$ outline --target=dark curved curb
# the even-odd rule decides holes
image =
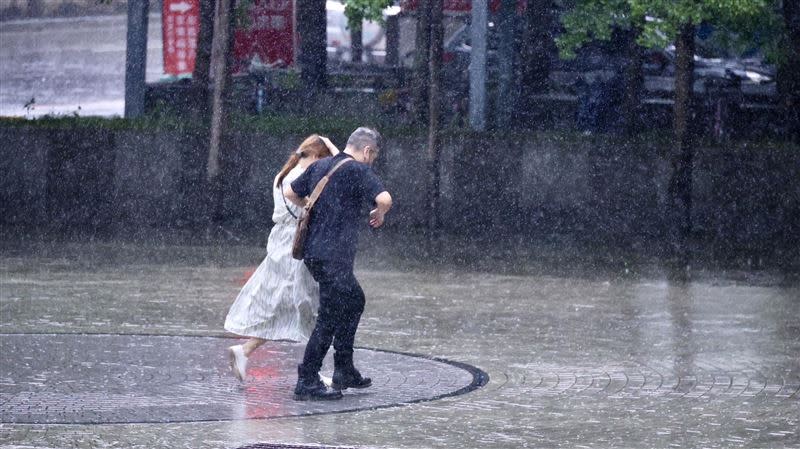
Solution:
[[[375,348],[361,347],[355,347],[358,349],[362,349],[377,352],[381,352],[406,356],[430,360],[450,365],[468,372],[472,375],[472,382],[468,385],[454,392],[437,396],[429,399],[416,400],[402,403],[403,404],[408,404],[431,401],[465,394],[478,389],[488,384],[490,377],[486,372],[474,366],[462,362],[454,361],[442,358],[423,355],[405,352],[379,349]]]
[[[356,349],[385,353],[428,360],[446,364],[466,371],[471,374],[473,380],[470,384],[455,391],[431,397],[421,398],[403,402],[339,410],[312,412],[292,415],[249,418],[245,420],[268,420],[294,418],[301,418],[307,416],[329,415],[367,411],[399,407],[412,404],[435,401],[441,399],[465,394],[485,386],[490,380],[488,373],[474,366],[465,363],[442,358],[405,352],[356,346]],[[9,333],[0,333],[0,336],[49,335],[117,336],[140,337],[144,336],[219,339],[230,339],[234,337],[219,336],[150,334],[71,332],[60,333],[44,332],[18,333],[13,332]],[[197,419],[162,421],[133,421],[96,423],[92,422],[85,422],[47,423],[47,425],[109,425],[142,424],[186,423],[209,422],[229,422],[238,421],[238,419]],[[266,445],[246,446],[252,449],[260,448],[281,447],[293,448],[295,446]],[[17,423],[9,422],[4,424],[23,425],[39,425],[34,423]]]

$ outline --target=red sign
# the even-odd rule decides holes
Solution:
[[[197,39],[199,31],[199,0],[163,0],[162,23],[164,72],[173,75],[189,74],[193,71],[195,59]]]
[[[233,51],[236,66],[231,69],[236,72],[246,67],[252,60],[257,59],[262,63],[274,66],[291,66],[294,62],[295,49],[294,34],[295,27],[294,14],[294,0],[252,0],[248,13],[248,28],[235,30]],[[163,0],[162,23],[164,72],[171,75],[191,74],[194,68],[197,40],[199,32],[199,0]]]
[[[264,64],[282,67],[293,65],[295,53],[294,31],[295,27],[294,13],[295,7],[294,0],[252,0],[248,13],[248,29],[239,29],[235,30],[234,55],[239,69],[243,68],[252,61],[257,59]]]

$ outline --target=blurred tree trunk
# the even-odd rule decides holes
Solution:
[[[213,42],[211,60],[211,70],[213,74],[213,88],[210,150],[208,155],[207,176],[209,180],[215,178],[219,171],[219,150],[223,129],[226,124],[228,115],[225,106],[225,94],[228,83],[228,76],[231,54],[230,50],[233,32],[232,21],[234,0],[218,0],[216,7],[214,22]]]
[[[230,120],[230,112],[226,106],[225,101],[227,91],[230,84],[230,69],[233,57],[232,50],[234,35],[233,30],[234,0],[218,0],[215,10],[212,52],[210,63],[213,76],[213,93],[211,109],[211,123],[208,158],[206,169],[206,176],[208,183],[210,221],[208,229],[221,221],[222,205],[222,185],[223,177],[220,172],[220,156],[224,130],[229,128]]]
[[[440,162],[441,144],[440,137],[442,93],[441,89],[442,75],[443,37],[443,0],[430,0],[430,31],[429,68],[430,76],[428,137],[430,185],[429,200],[430,213],[428,215],[430,221],[429,229],[434,232],[440,228]]]
[[[517,108],[516,100],[518,96],[512,94],[514,79],[514,59],[515,55],[514,46],[516,0],[500,0],[500,9],[497,15],[498,41],[498,88],[495,100],[496,126],[501,129],[509,127],[512,115]]]
[[[299,42],[299,54],[297,60],[301,74],[301,78],[308,94],[312,94],[327,87],[327,30],[326,0],[297,0],[296,4],[297,30]]]
[[[127,35],[126,40],[124,114],[124,118],[135,118],[144,115],[145,111],[146,75],[148,20],[150,5],[149,0],[129,0],[127,15]]]
[[[778,89],[782,99],[782,105],[784,109],[784,116],[787,121],[787,127],[791,138],[796,142],[800,142],[800,0],[783,0],[783,17],[787,32],[788,48],[785,62],[779,67],[778,76]]]
[[[637,26],[633,26],[626,33],[626,63],[624,75],[623,114],[623,130],[626,135],[632,135],[637,133],[640,128],[641,123],[639,118],[641,110],[641,101],[644,84],[643,63],[643,48],[638,44],[637,40],[641,33],[641,28]]]
[[[676,234],[679,256],[688,263],[688,246],[692,228],[692,201],[693,130],[691,123],[693,118],[694,44],[695,28],[693,24],[685,24],[680,29],[676,43],[674,115],[674,136],[676,148],[672,156],[672,171],[669,187],[670,205],[675,218]]]
[[[207,86],[209,82],[211,50],[212,50],[214,19],[216,0],[200,0],[199,5],[199,28],[196,49],[195,64],[192,75],[192,81],[199,85]]]
[[[525,15],[525,24],[521,49],[522,64],[521,85],[525,110],[530,111],[536,103],[533,95],[547,91],[552,58],[557,52],[552,32],[554,27],[553,0],[529,0]]]
[[[399,51],[400,34],[399,19],[398,15],[393,15],[386,18],[386,49],[385,64],[392,67],[399,65],[400,58]]]
[[[421,125],[426,123],[428,116],[428,95],[430,75],[429,66],[429,61],[431,22],[431,0],[419,0],[417,11],[417,17],[414,60],[414,70],[412,90],[413,96],[414,122]]]
[[[43,0],[28,0],[28,9],[27,13],[29,17],[33,17],[36,18],[44,16],[44,5]]]
[[[356,24],[350,24],[351,48],[352,62],[360,64],[362,62],[363,52],[363,29],[360,22]]]
[[[200,0],[199,7],[199,29],[196,49],[195,64],[192,75],[192,82],[198,95],[196,99],[195,110],[201,120],[205,121],[208,117],[210,109],[209,91],[210,77],[210,65],[213,37],[214,16],[216,0]]]

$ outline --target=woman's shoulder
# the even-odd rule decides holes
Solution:
[[[298,164],[290,170],[288,174],[287,173],[287,178],[290,177],[293,179],[296,178],[300,175],[306,170]]]
[[[304,171],[304,169],[298,165],[291,169],[283,178],[281,183],[284,185],[290,183],[300,176]],[[277,183],[278,175],[275,179],[275,184],[277,188]]]

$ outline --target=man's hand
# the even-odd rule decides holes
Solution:
[[[371,211],[370,214],[369,225],[373,228],[378,228],[383,225],[384,221],[385,213],[380,210],[376,208]]]
[[[385,214],[388,212],[392,205],[392,198],[388,192],[384,191],[377,195],[375,199],[376,208],[370,212],[370,216],[369,225],[374,228],[377,228],[383,225]]]

